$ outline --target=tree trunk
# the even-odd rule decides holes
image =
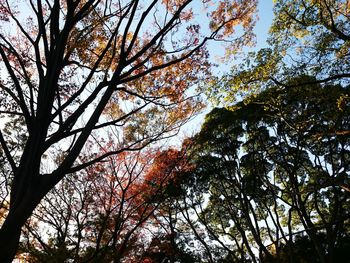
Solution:
[[[0,230],[0,262],[7,263],[11,263],[17,251],[19,243],[19,241],[21,233],[21,225],[16,224],[11,220],[7,217],[1,229]]]
[[[24,204],[29,202],[23,202],[23,204],[19,207],[15,210],[11,210],[5,220],[0,230],[0,262],[5,263],[12,261],[17,251],[19,243],[21,233],[21,229],[24,224],[29,217],[33,209],[30,209],[30,204]],[[28,205],[28,207],[24,206]]]
[[[33,186],[28,186],[27,190],[21,199],[14,208],[10,206],[10,210],[0,230],[0,263],[10,263],[13,259],[16,254],[18,248],[21,232],[22,227],[31,215],[33,211],[40,202],[41,199],[44,195],[42,189],[40,189],[39,185]]]

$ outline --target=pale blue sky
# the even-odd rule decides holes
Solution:
[[[257,44],[256,48],[260,48],[266,45],[265,43],[267,36],[268,31],[270,26],[272,22],[273,14],[272,7],[273,9],[273,0],[261,0],[259,1],[258,12],[259,20],[256,25],[255,32],[257,36]]]

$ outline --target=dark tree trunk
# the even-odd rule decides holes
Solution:
[[[48,186],[48,182],[44,176],[40,175],[36,175],[35,178],[31,184],[27,185],[27,187],[22,193],[17,193],[20,198],[15,198],[16,202],[10,204],[10,209],[8,214],[0,230],[0,262],[5,263],[12,262],[13,259],[17,251],[21,234],[22,227],[30,216],[36,207],[40,202],[40,201],[50,188]],[[13,198],[16,195],[12,195]]]
[[[39,202],[37,196],[30,196],[26,195],[22,202],[15,208],[11,209],[4,222],[0,230],[0,262],[5,263],[12,262],[13,259],[17,251],[19,243],[21,232],[22,227],[26,221],[28,219]]]
[[[11,263],[16,253],[18,248],[21,231],[21,225],[15,224],[14,225],[13,220],[7,219],[9,218],[8,216],[0,230],[0,262],[7,263]]]

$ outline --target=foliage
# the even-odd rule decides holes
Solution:
[[[210,262],[218,262],[225,259],[229,262],[283,262],[292,258],[301,262],[309,257],[300,252],[300,247],[305,241],[312,252],[314,262],[335,262],[345,255],[340,252],[348,247],[349,229],[349,200],[350,196],[349,163],[350,146],[349,133],[350,124],[349,105],[339,110],[338,99],[349,94],[349,89],[338,86],[324,86],[313,84],[289,88],[271,87],[256,97],[239,103],[231,110],[216,108],[208,115],[200,133],[194,139],[194,145],[190,152],[189,161],[195,167],[190,173],[186,172],[182,184],[184,196],[177,199],[179,210],[187,216],[186,223],[193,232],[192,237],[198,241],[206,253],[203,260]],[[294,82],[314,81],[305,77]]]
[[[275,0],[274,5],[274,19],[269,33],[268,46],[256,52],[250,52],[243,60],[242,64],[234,65],[230,73],[217,80],[213,87],[208,91],[208,95],[213,101],[220,102],[227,106],[232,105],[243,97],[258,93],[271,85],[287,86],[288,80],[305,75],[315,76],[314,83],[342,83],[348,86],[350,75],[349,53],[350,49],[350,28],[349,3],[345,0]],[[292,85],[299,85],[299,82]]]
[[[157,0],[146,2],[136,0],[128,1],[101,0],[33,1],[15,1],[0,0],[0,56],[1,68],[0,91],[0,116],[8,127],[13,127],[16,120],[23,124],[17,127],[24,136],[16,141],[13,132],[0,131],[1,152],[5,154],[6,172],[2,177],[1,184],[7,188],[4,192],[11,196],[0,197],[9,203],[9,209],[0,231],[0,262],[10,262],[14,256],[22,227],[45,195],[68,174],[76,173],[113,155],[129,151],[137,151],[157,141],[176,134],[179,127],[203,107],[196,97],[187,93],[188,89],[207,79],[210,74],[209,53],[206,48],[210,41],[218,40],[229,43],[226,47],[232,52],[250,41],[252,36],[251,29],[254,24],[256,0],[244,1],[199,0],[193,1]],[[97,145],[109,141],[111,136],[116,146],[86,158],[82,153],[97,146],[87,146],[87,140],[95,140]]]

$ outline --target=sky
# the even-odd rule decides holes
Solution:
[[[273,0],[258,0],[258,20],[254,29],[254,31],[256,38],[256,45],[250,48],[245,48],[244,51],[255,51],[267,46],[266,39],[267,41],[268,33],[269,29],[272,23],[273,15]],[[229,66],[228,64],[228,69],[226,70],[229,70]]]
[[[257,36],[257,44],[256,48],[260,48],[264,46],[266,46],[266,40],[268,31],[270,26],[272,22],[273,14],[272,7],[273,9],[273,0],[261,0],[259,1],[258,12],[259,20],[256,25],[255,32]]]

